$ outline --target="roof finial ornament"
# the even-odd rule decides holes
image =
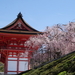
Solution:
[[[20,11],[19,14],[18,13],[17,17],[23,17]]]

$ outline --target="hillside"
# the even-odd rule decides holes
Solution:
[[[22,75],[75,75],[75,52],[73,52],[69,54],[60,58],[49,63],[43,66],[36,69],[33,69],[25,73],[19,74]]]
[[[0,72],[4,72],[4,64],[0,62]]]

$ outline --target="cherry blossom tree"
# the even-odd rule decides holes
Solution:
[[[52,60],[53,59],[54,59],[69,53],[73,51],[75,51],[74,48],[75,50],[75,23],[73,22],[69,22],[69,23],[64,25],[63,23],[62,25],[58,24],[56,25],[51,28],[52,27],[47,27],[43,33],[41,34],[36,35],[38,36],[33,36],[29,38],[29,40],[25,42],[25,44],[28,48],[28,50],[31,50],[32,48],[33,54],[32,59],[34,60],[34,64],[36,61],[37,64],[36,65],[41,62],[41,63]]]

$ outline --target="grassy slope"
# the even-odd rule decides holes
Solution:
[[[39,68],[31,70],[21,75],[75,75],[75,52],[73,52],[63,57],[58,59],[43,66]]]
[[[3,72],[4,70],[4,64],[0,62],[0,72]]]

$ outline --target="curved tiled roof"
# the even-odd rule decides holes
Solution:
[[[6,29],[6,30],[15,24],[18,20],[20,18],[26,27],[30,29],[31,31],[36,32],[40,32],[30,26],[27,22],[26,24],[26,20],[25,22],[23,18],[22,19],[22,14],[20,12],[17,16],[17,18],[12,22],[6,26],[0,29]],[[10,30],[11,30],[11,29],[10,28]],[[13,30],[14,30],[14,29],[13,28]],[[21,31],[22,31],[22,30],[21,29]]]
[[[34,35],[38,34],[42,34],[42,32],[35,32],[31,31],[33,32],[26,31],[22,31],[14,30],[10,30],[0,29],[0,33],[6,33],[19,34],[32,34],[30,35],[34,34]]]

